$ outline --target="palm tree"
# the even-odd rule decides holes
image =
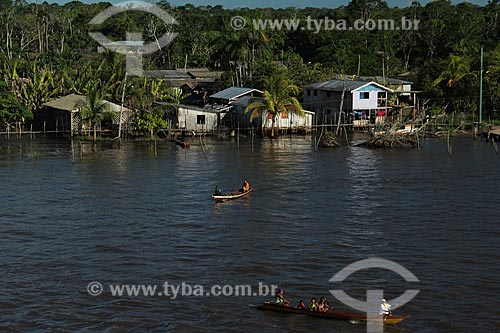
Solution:
[[[236,86],[244,86],[247,81],[252,78],[255,65],[258,60],[269,60],[272,56],[272,48],[269,46],[270,42],[269,37],[262,31],[252,29],[252,21],[249,20],[246,24],[244,29],[237,31],[218,33],[215,37],[213,42],[218,50],[214,57],[219,57],[221,61],[229,60],[229,68],[234,69],[236,80]],[[261,15],[257,14],[257,20]]]
[[[469,58],[458,55],[450,54],[446,68],[434,82],[434,86],[440,88],[442,92],[446,97],[451,98],[450,102],[451,104],[451,111],[465,111],[474,105],[474,98],[467,97],[471,86],[475,86],[477,77],[475,73],[471,71],[470,60]]]
[[[111,115],[108,105],[103,99],[102,101],[101,88],[99,82],[95,81],[87,86],[85,90],[86,94],[86,99],[77,105],[80,109],[81,117],[83,121],[88,121],[93,129],[93,133],[94,141],[96,141],[96,134],[97,124],[98,124],[107,117]]]
[[[277,117],[282,116],[287,117],[289,113],[298,115],[304,117],[304,112],[302,106],[295,96],[298,94],[299,90],[298,86],[290,84],[290,80],[287,79],[284,71],[277,71],[263,81],[265,89],[263,93],[263,97],[252,99],[249,105],[245,108],[244,113],[251,112],[250,121],[251,122],[256,118],[265,114],[272,120],[271,136],[274,136],[274,130]]]
[[[469,59],[463,57],[459,55],[449,54],[448,64],[445,70],[441,74],[434,82],[434,86],[439,86],[442,82],[446,82],[446,86],[451,88],[462,80],[466,77],[472,74],[470,70],[470,64]]]

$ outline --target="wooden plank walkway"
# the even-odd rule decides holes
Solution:
[[[483,131],[483,137],[485,137],[489,140],[494,139],[492,140],[499,141],[500,137],[500,126],[492,126],[487,130]]]

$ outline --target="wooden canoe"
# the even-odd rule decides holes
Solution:
[[[265,310],[277,312],[282,312],[296,314],[308,315],[310,316],[328,319],[334,319],[367,322],[367,315],[360,313],[353,313],[344,311],[334,310],[330,310],[325,312],[313,311],[306,309],[298,309],[294,307],[279,305],[274,304],[269,302],[267,302],[257,307],[257,308],[261,310]],[[407,315],[399,316],[390,315],[384,319],[383,318],[384,324],[393,325],[399,323],[404,320],[411,316]]]
[[[212,195],[212,199],[216,201],[223,201],[236,199],[247,195],[248,194],[253,191],[253,188],[251,188],[247,191],[243,192],[241,192],[238,190],[233,191],[225,194],[219,195]]]

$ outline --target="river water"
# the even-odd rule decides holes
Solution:
[[[194,286],[233,285],[280,285],[291,302],[329,295],[331,289],[341,290],[362,301],[367,289],[382,289],[386,298],[393,299],[408,289],[420,289],[418,296],[395,312],[412,316],[397,326],[384,329],[388,332],[495,332],[500,326],[500,284],[500,158],[491,145],[464,137],[453,138],[453,156],[448,156],[446,142],[428,139],[419,150],[371,150],[357,146],[315,151],[310,138],[300,137],[250,141],[210,142],[203,146],[196,140],[188,151],[167,142],[125,142],[119,149],[113,142],[92,143],[50,138],[20,139],[1,137],[0,142],[0,308],[2,332],[302,332],[365,332],[365,325],[258,311],[254,306],[272,298],[267,296],[158,296],[112,296],[108,284],[177,285]],[[406,282],[404,278],[386,269],[374,268],[354,273],[341,284],[332,284],[329,279],[347,265],[372,256],[393,261],[410,270],[420,282]],[[238,188],[245,177],[257,191],[237,201],[214,204],[209,196],[216,185],[227,191]],[[100,282],[105,291],[98,296],[88,295],[88,283]],[[329,300],[337,309],[349,309],[330,295]]]

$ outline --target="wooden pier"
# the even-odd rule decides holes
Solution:
[[[487,130],[483,130],[482,135],[482,137],[485,137],[489,142],[490,140],[499,141],[500,139],[500,126],[490,126]]]

